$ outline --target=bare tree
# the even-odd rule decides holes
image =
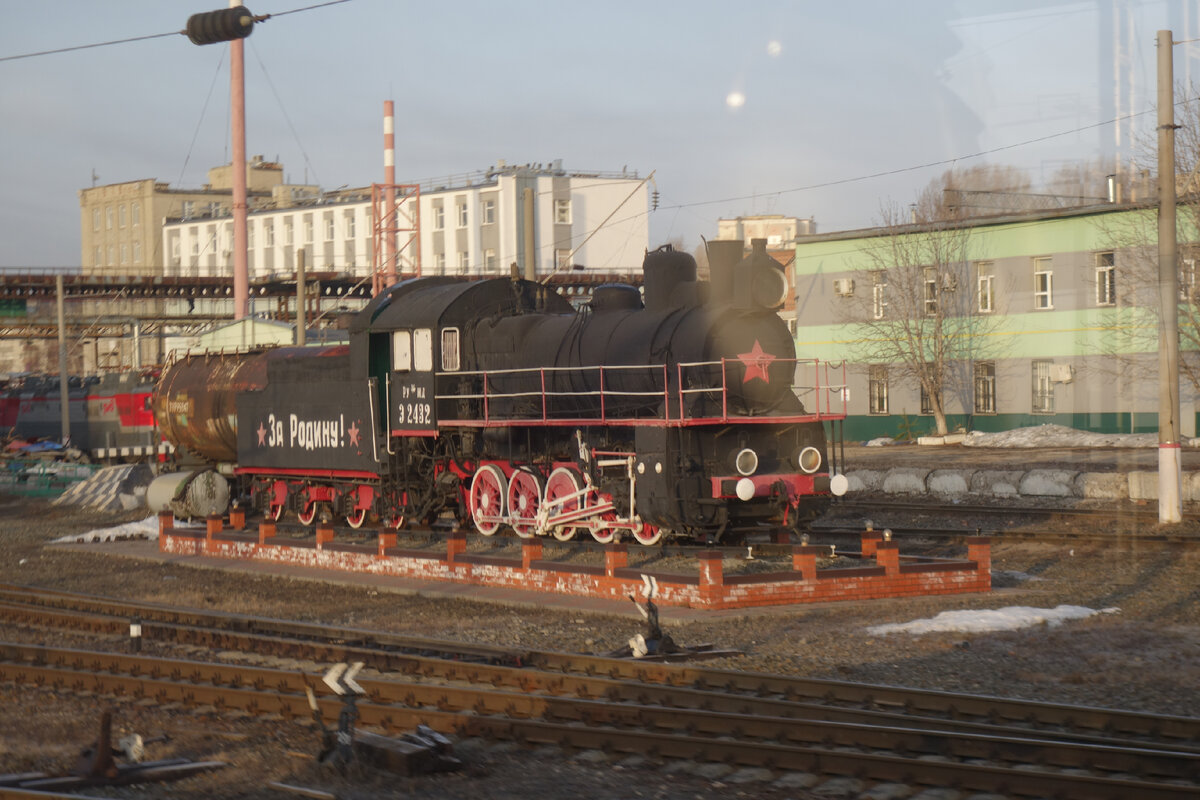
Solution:
[[[1119,308],[1104,348],[1114,368],[1147,380],[1158,372],[1157,359],[1137,356],[1158,350],[1160,307],[1156,209],[1149,204],[1112,218],[1105,226],[1104,238],[1116,255],[1114,303]],[[1185,98],[1176,108],[1176,170],[1178,258],[1177,270],[1178,292],[1179,366],[1181,375],[1196,395],[1200,395],[1200,98],[1194,88],[1178,87],[1175,95]],[[1146,138],[1141,141],[1139,161],[1144,165],[1157,164],[1156,139]],[[1146,200],[1152,200],[1156,196],[1153,185],[1141,187]],[[1140,174],[1151,175],[1150,169],[1141,169]]]
[[[921,388],[924,411],[933,415],[938,435],[948,434],[947,411],[955,394],[962,409],[972,409],[973,361],[990,357],[984,342],[997,317],[978,314],[980,287],[973,286],[968,249],[971,228],[967,224],[933,220],[930,215],[937,213],[936,203],[924,207],[920,201],[915,206],[916,221],[908,221],[913,213],[893,204],[881,210],[881,226],[885,233],[863,248],[862,267],[855,276],[864,288],[839,305],[842,321],[849,326],[851,361],[887,366],[889,380],[894,377]]]

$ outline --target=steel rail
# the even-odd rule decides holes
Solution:
[[[385,681],[363,682],[370,698],[356,704],[360,723],[395,730],[426,724],[441,731],[571,747],[586,747],[770,767],[863,775],[882,780],[896,778],[895,766],[903,763],[908,779],[974,789],[1040,795],[1048,789],[1055,797],[1122,797],[1121,792],[1137,792],[1137,797],[1184,797],[1200,788],[1195,781],[1200,757],[1188,754],[1073,745],[1033,739],[1005,741],[1000,738],[863,726],[809,724],[802,728],[797,722],[619,705],[559,698],[546,705],[511,693],[464,690],[416,683],[392,685],[382,697]],[[320,678],[286,671],[0,643],[0,679],[80,691],[107,692],[138,697],[301,718],[307,711],[303,689]],[[996,764],[928,762],[920,757],[928,754],[1030,763],[1030,758],[1048,768],[1068,768],[1070,772],[1036,771]],[[341,698],[322,696],[316,700],[324,718],[335,720],[342,706]],[[880,755],[863,749],[888,749],[903,755]],[[830,748],[857,748],[852,755]],[[1154,778],[1131,776],[1132,769]]]
[[[687,666],[545,651],[513,651],[501,648],[473,647],[466,651],[475,656],[491,653],[497,657],[453,661],[458,643],[320,625],[183,609],[178,611],[161,606],[97,598],[93,607],[87,597],[61,591],[42,595],[42,601],[64,600],[72,613],[61,622],[72,624],[70,617],[85,613],[103,613],[125,619],[125,623],[107,623],[113,634],[135,614],[139,617],[145,638],[175,639],[205,646],[260,652],[265,648],[286,649],[289,637],[302,646],[291,655],[329,661],[362,660],[376,669],[517,686],[526,691],[589,693],[593,696],[620,690],[610,684],[589,689],[584,679],[600,678],[638,685],[640,694],[664,705],[684,704],[683,689],[702,692],[698,702],[715,703],[714,695],[729,695],[732,709],[756,699],[768,705],[780,703],[819,703],[822,707],[882,711],[901,715],[907,725],[921,724],[915,718],[924,717],[942,722],[1002,724],[1032,732],[1072,730],[1078,735],[1101,732],[1107,737],[1120,735],[1140,744],[1148,740],[1170,741],[1177,748],[1190,749],[1200,740],[1200,719],[1175,716],[829,680]],[[21,588],[0,585],[0,599],[20,603]]]

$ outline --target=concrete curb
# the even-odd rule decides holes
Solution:
[[[978,495],[993,497],[1011,497],[1015,496],[1123,500],[1158,500],[1158,473],[1153,471],[1115,472],[1078,472],[1050,469],[1010,470],[929,469],[906,467],[883,470],[853,470],[845,473],[849,483],[848,496],[858,492],[880,492],[899,495],[926,494],[947,497]],[[1200,472],[1183,472],[1182,477],[1182,499],[1186,502],[1200,502]]]

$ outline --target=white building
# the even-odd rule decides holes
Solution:
[[[498,167],[421,184],[419,200],[419,254],[421,275],[473,275],[508,274],[511,263],[525,264],[525,189],[532,190],[535,269],[539,276],[566,269],[608,272],[637,272],[649,243],[647,186],[635,173],[566,172],[559,163]],[[306,270],[369,277],[374,261],[373,208],[369,188],[323,193],[299,186],[291,198],[276,198],[276,208],[250,212],[248,225],[249,275],[252,282],[295,274],[297,250],[304,249]],[[203,277],[232,276],[232,219],[219,215],[165,220],[162,233],[166,276]],[[416,272],[417,247],[405,244],[411,234],[400,232],[400,273]],[[401,205],[399,228],[414,228],[410,202]]]

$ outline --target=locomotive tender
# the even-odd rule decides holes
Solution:
[[[521,536],[550,535],[563,541],[587,534],[603,544],[623,535],[653,545],[665,534],[710,542],[739,540],[749,530],[794,526],[820,512],[847,482],[831,465],[825,423],[836,427],[842,380],[825,364],[797,360],[789,329],[777,313],[788,287],[782,268],[756,239],[753,252],[739,264],[712,264],[712,282],[697,281],[695,259],[668,246],[646,254],[643,293],[623,283],[598,287],[589,306],[577,312],[563,296],[539,283],[515,279],[414,278],[389,287],[354,318],[348,346],[277,349],[230,356],[189,355],[165,369],[154,399],[155,416],[166,439],[214,462],[234,462],[243,495],[273,520],[293,510],[303,524],[342,516],[355,529],[373,517],[392,527],[449,513],[488,536],[507,526]],[[807,409],[792,388],[799,374],[812,380]]]

